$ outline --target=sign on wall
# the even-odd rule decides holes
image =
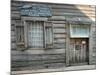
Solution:
[[[40,17],[38,16],[43,17],[48,17],[52,16],[52,13],[51,8],[46,5],[23,5],[21,8],[21,15],[24,16],[31,16]]]

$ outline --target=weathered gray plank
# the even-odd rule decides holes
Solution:
[[[53,21],[52,19],[52,23],[55,24],[65,24],[67,22],[65,21]]]
[[[61,15],[59,16],[76,16],[83,17],[92,16],[96,16],[94,14],[90,14],[78,13],[73,13],[61,12],[63,13],[59,12],[53,12],[53,15],[57,16]]]
[[[19,71],[24,70],[29,70],[36,69],[34,70],[41,69],[52,68],[56,68],[65,67],[65,63],[51,63],[49,64],[45,64],[32,66],[20,67],[15,67],[17,68],[12,67],[12,70],[21,70]]]
[[[11,11],[11,14],[19,14],[20,16],[20,10],[18,11]]]
[[[16,43],[11,43],[11,49],[16,49]]]
[[[40,60],[49,60],[60,59],[64,59],[65,57],[65,55],[63,54],[26,54],[22,55],[16,54],[18,55],[12,55],[12,61],[30,61],[37,60],[35,61]]]
[[[65,44],[63,43],[61,44],[57,43],[59,44],[54,44],[54,48],[65,48]]]
[[[54,33],[65,33],[66,32],[65,29],[59,29],[61,28],[58,29],[57,27],[55,30],[54,28]]]
[[[11,31],[15,31],[15,25],[13,23],[11,26]]]
[[[13,36],[11,37],[16,36],[16,32],[15,31],[11,31],[11,36]]]
[[[16,41],[16,36],[11,36],[11,40],[12,42]]]
[[[56,28],[65,28],[65,24],[53,24],[53,27]]]
[[[11,51],[13,55],[14,54],[55,54],[64,53],[65,51],[65,49],[57,49],[53,48],[55,49],[52,49],[48,50],[50,49],[46,50],[32,50],[28,49],[24,51],[17,51],[19,50],[15,51]]]
[[[81,9],[63,9],[65,8],[60,9],[54,8],[56,9],[51,9],[55,12],[63,12],[72,13],[76,12],[74,13],[86,13],[90,14],[88,13],[95,14],[95,10],[88,10],[90,9],[86,10],[85,9],[81,11],[79,10]]]
[[[19,61],[15,62],[17,61],[12,61],[12,67],[22,67],[33,66],[33,67],[41,65],[42,66],[43,65],[55,63],[65,63],[65,60],[63,59],[57,59],[53,60],[41,60],[35,61],[37,60],[33,61]]]

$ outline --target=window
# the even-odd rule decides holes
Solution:
[[[27,25],[28,29],[28,35],[27,33],[28,37],[28,47],[31,48],[43,48],[43,40],[44,42],[43,37],[43,26],[44,22],[38,21],[36,21],[32,22],[34,21],[31,21],[27,22],[28,27]]]
[[[26,48],[25,49],[29,48],[33,49],[37,49],[40,48],[38,49],[48,48],[52,48],[53,46],[53,31],[52,27],[53,29],[52,24],[51,22],[37,21],[24,21],[23,24],[23,26],[21,25],[16,26],[16,30],[17,34],[16,33],[17,37],[17,42],[19,49],[22,45]]]
[[[71,25],[70,28],[70,36],[73,37],[89,37],[89,25]]]

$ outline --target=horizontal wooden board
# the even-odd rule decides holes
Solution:
[[[91,14],[95,14],[95,10],[86,10],[74,9],[62,9],[64,8],[60,9],[55,9],[57,8],[53,9],[52,8],[53,12],[60,12],[73,13],[84,13]]]
[[[56,54],[65,53],[65,49],[64,48],[62,49],[57,49],[53,48],[55,49],[52,49],[48,50],[50,49],[46,50],[33,50],[27,49],[24,51],[17,51],[19,50],[15,51],[12,51],[12,54]]]
[[[12,67],[22,67],[33,66],[34,67],[39,65],[43,65],[55,63],[64,63],[66,61],[63,59],[57,59],[53,60],[41,60],[35,61],[37,60],[33,61],[25,61],[21,62],[23,61],[18,61],[16,62],[17,61],[12,61]]]
[[[58,38],[54,39],[54,41],[64,42],[66,39],[64,38]]]
[[[16,32],[15,31],[11,31],[11,35],[12,37],[16,35]]]
[[[11,11],[20,11],[20,8],[15,6],[11,6]]]
[[[91,4],[91,6],[89,5],[80,5],[76,4],[78,5],[70,4],[49,4],[47,5],[51,5],[51,7],[64,8],[76,8],[74,7],[79,8],[87,8],[90,9],[88,8],[92,9],[96,7],[94,6],[93,8]]]
[[[56,68],[65,67],[65,63],[52,63],[48,64],[45,64],[32,66],[20,67],[15,67],[17,68],[13,67],[12,68],[13,71],[18,70],[16,71],[27,70],[32,70],[45,69]]]
[[[18,62],[14,61],[16,62],[12,61],[12,67],[22,67],[33,66],[33,67],[39,65],[43,65],[42,61],[41,63],[40,61],[42,60],[38,61],[40,60],[36,61],[27,61],[23,62],[25,61],[21,62],[21,61]]]
[[[53,21],[54,24],[53,25],[54,25],[54,27],[57,26],[56,23],[58,21],[58,23],[57,24],[59,24],[59,21],[66,20],[68,21],[92,22],[92,19],[90,19],[89,17],[85,17],[83,16],[83,17],[77,16],[75,17],[75,16],[64,16],[65,17],[65,19],[60,19],[59,17],[63,17],[58,15],[58,16],[54,16],[54,18],[52,19],[53,18],[49,19],[50,20]],[[64,24],[61,25],[61,22],[60,25],[58,25],[59,27],[60,25],[62,26],[64,26]],[[53,20],[55,20],[53,21]],[[54,21],[56,21],[54,22]],[[86,15],[85,15],[86,16]],[[66,21],[65,21],[66,22]]]
[[[55,68],[65,67],[65,63],[53,63],[49,64],[45,64],[46,67],[50,69],[50,68],[54,68],[57,69]]]
[[[24,61],[22,62],[29,61],[34,61],[32,60],[36,61],[35,60],[37,61],[42,60],[46,60],[44,61],[49,60],[53,60],[60,59],[58,60],[66,58],[65,57],[65,55],[63,54],[26,54],[22,55],[24,54],[20,55],[21,54],[17,55],[19,54],[15,55],[12,55],[11,61],[12,60],[13,61],[17,61],[15,62],[20,61],[18,62]]]
[[[11,14],[19,14],[20,16],[20,10],[18,11],[11,11]]]
[[[11,36],[11,41],[13,41],[11,42],[16,41],[16,37],[15,36]]]
[[[56,28],[65,28],[65,24],[53,24],[53,27]]]
[[[67,44],[63,43],[59,44],[58,42],[58,44],[54,44],[54,48],[65,48],[65,45]]]
[[[15,25],[13,23],[11,26],[11,31],[15,31]]]
[[[49,20],[65,20],[65,16],[51,16],[53,17],[49,18]]]
[[[66,34],[54,34],[54,37],[56,38],[59,37],[57,38],[62,37],[66,37]]]
[[[59,33],[66,32],[66,31],[67,30],[63,29],[58,28],[60,29],[57,28],[53,29],[54,34],[55,33]]]
[[[12,15],[11,13],[11,18],[16,18],[20,19],[21,15],[20,17],[20,14],[13,13]]]
[[[62,39],[66,39],[66,37],[54,37],[54,40]]]
[[[66,42],[60,42],[56,41],[56,42],[53,43],[55,44],[66,44]]]
[[[92,22],[92,20],[90,18],[86,17],[66,17],[66,19],[68,22],[72,21],[72,22],[74,21],[79,22],[77,21],[82,22]]]
[[[25,16],[20,19],[25,20],[38,21],[47,21],[48,18],[46,17],[32,17],[26,16],[28,17]]]
[[[63,59],[65,58],[65,54],[63,52],[62,54],[58,54],[50,55],[51,54],[47,55],[42,55],[42,60],[53,60],[56,59],[54,60],[58,59],[56,60]]]
[[[75,16],[79,17],[77,16],[81,17],[80,16],[84,17],[95,16],[94,14],[90,14],[80,13],[71,13],[61,12],[63,13],[59,12],[53,12],[53,15],[58,16],[58,15],[63,16]]]
[[[65,21],[53,21],[52,19],[52,23],[55,24],[65,24],[67,22]]]

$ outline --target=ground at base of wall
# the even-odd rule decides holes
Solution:
[[[15,74],[22,74],[20,75],[24,74],[27,74],[38,73],[51,72],[56,72],[67,71],[71,71],[84,70],[91,70],[96,69],[96,65],[84,65],[82,66],[73,66],[61,68],[55,69],[46,69],[36,70],[32,70],[18,71],[12,71],[11,73],[12,75]]]

